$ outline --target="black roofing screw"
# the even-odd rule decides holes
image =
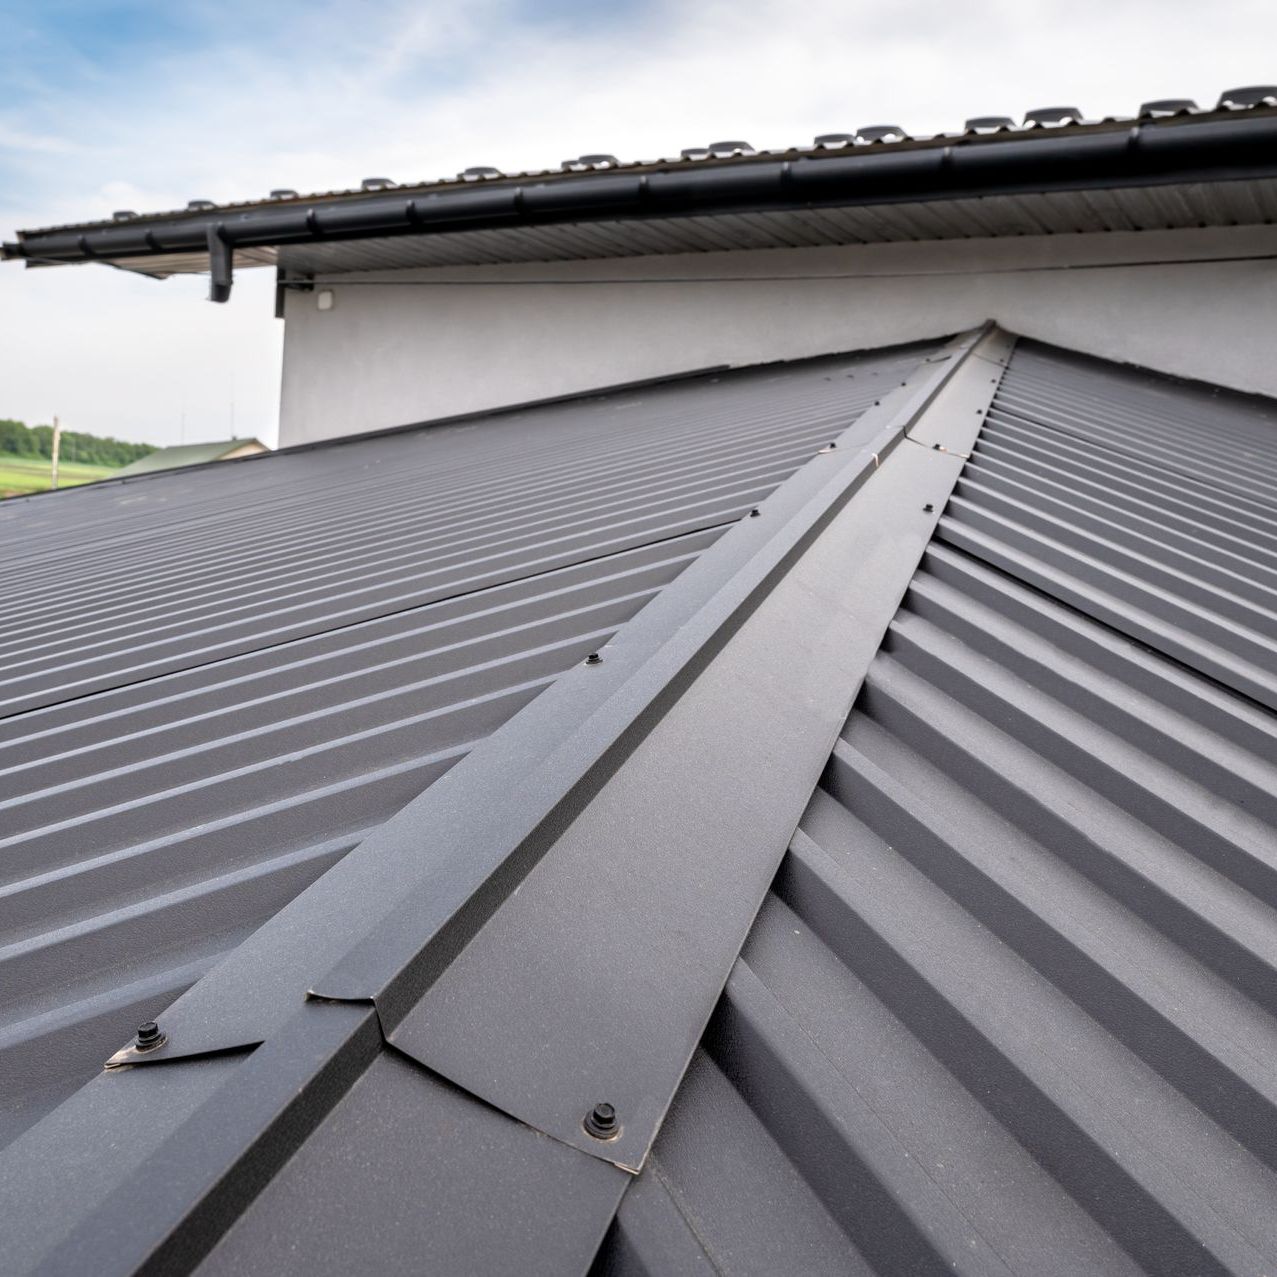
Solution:
[[[938,441],[932,444],[933,450],[940,450],[942,446]]]
[[[926,503],[923,508],[925,512],[929,513],[934,511],[934,505],[931,503]]]
[[[750,511],[750,517],[760,517],[760,510],[757,508],[752,508]]]
[[[154,1022],[145,1022],[138,1027],[135,1040],[135,1049],[140,1052],[152,1050],[164,1044],[166,1037],[160,1030],[158,1024]]]
[[[616,1137],[620,1131],[615,1108],[611,1103],[601,1102],[595,1104],[584,1120],[583,1125],[586,1132],[594,1138],[601,1140],[610,1140]]]
[[[590,665],[596,665],[602,662],[602,655],[596,651],[587,655],[585,664]]]

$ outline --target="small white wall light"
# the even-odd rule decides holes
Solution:
[[[318,291],[316,295],[317,307],[319,311],[328,311],[332,309],[334,305],[334,294],[332,290],[325,289]]]

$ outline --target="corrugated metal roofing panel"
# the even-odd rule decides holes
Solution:
[[[93,524],[93,542],[57,564],[42,555],[13,570],[10,580],[24,595],[0,620],[0,707],[9,712],[48,704],[438,600],[734,520],[890,383],[871,360],[860,366],[846,360],[809,373],[801,408],[793,405],[794,372],[781,370],[726,379],[714,391],[650,388],[605,398],[588,410],[572,407],[500,415],[481,427],[471,422],[345,446],[340,453],[302,452],[274,465],[216,476],[188,474],[167,487],[98,487],[53,534],[53,543]],[[18,515],[7,536],[20,557],[36,536],[48,550],[41,518]],[[789,415],[783,432],[775,427],[781,404]]]
[[[0,623],[8,676],[24,679],[0,727],[0,1060],[11,1135],[88,1077],[139,1021],[168,1004],[221,956],[566,669],[596,648],[711,542],[916,363],[930,346],[721,375],[118,483],[6,505],[0,515],[24,597]]]
[[[1277,709],[1277,670],[1272,641],[1277,631],[1277,413],[1271,404],[1220,396],[1202,388],[1182,388],[1150,376],[1107,369],[1093,361],[1026,347],[1013,361],[996,397],[975,455],[963,475],[942,535],[1236,689]]]
[[[1071,586],[1068,562],[1085,560],[1092,471],[1041,466],[1064,536],[1052,576],[966,532],[1007,452],[1005,403],[991,419],[864,684],[647,1163],[629,1186],[594,1271],[1262,1273],[1277,1265],[1277,980],[1277,713],[1179,654],[1174,592],[1160,629]],[[80,1113],[108,1141],[147,1093],[180,1124],[124,1153],[125,1179],[78,1161],[73,1176],[92,1199],[56,1237],[23,1240],[65,1262],[97,1252],[111,1228],[131,1247],[192,1245],[213,1270],[302,1262],[298,1236],[335,1270],[359,1252],[359,1220],[386,1220],[370,1252],[379,1266],[411,1265],[422,1252],[394,1245],[422,1223],[391,1210],[389,1169],[439,1225],[418,1233],[419,1245],[442,1248],[497,1219],[469,1253],[508,1269],[511,1240],[563,1226],[528,1259],[555,1267],[591,1246],[608,1191],[578,1193],[578,1176],[615,1169],[592,1155],[551,1167],[566,1149],[458,1091],[427,1100],[438,1080],[393,1065],[370,1000],[293,1002],[279,1032],[234,1040],[236,1087],[198,1058],[127,1069],[88,1088],[47,1124],[56,1145]],[[1061,389],[1076,434],[1036,419],[1024,432],[1055,447],[1083,438],[1096,465],[1160,457],[1147,479],[1187,484],[1181,452],[1132,445],[1145,432],[1208,430],[1218,466],[1193,494],[1240,491],[1249,456],[1263,457],[1272,406],[1029,346],[1013,359],[998,394],[1043,412],[1044,384]],[[1197,524],[1198,553],[1226,567],[1238,537],[1224,518]],[[1135,543],[1145,529],[1115,485],[1112,544]],[[161,1185],[171,1169],[177,1187],[139,1223],[137,1184]],[[422,1150],[408,1150],[390,1112],[397,1094],[404,1131],[429,1103]],[[1173,564],[1146,553],[1130,566],[1134,583],[1160,581]],[[376,1129],[388,1134],[391,1162],[369,1173]],[[188,1074],[207,1104],[166,1086],[166,1073]],[[31,1175],[9,1165],[6,1189],[30,1197]],[[932,454],[902,443],[882,469]],[[505,1150],[518,1142],[523,1174],[510,1182]],[[303,1126],[287,1138],[262,1121],[280,1115]],[[566,679],[507,732],[569,688]],[[1186,532],[1167,518],[1166,553]],[[450,1193],[452,1159],[469,1195]],[[205,1139],[219,1145],[206,1161],[190,1152]],[[915,443],[946,428],[924,418]]]
[[[1147,631],[1066,587],[966,534],[996,480],[1034,444],[1044,451],[1025,502],[1056,501],[1056,518],[1083,522],[1098,482],[1113,504],[1108,538],[1126,548],[1140,543],[1155,517],[1162,548],[1130,566],[1131,587],[1152,588],[1181,544],[1194,502],[1220,501],[1274,445],[1273,407],[1021,343],[948,513],[875,662],[640,1182],[628,1193],[596,1268],[615,1273],[665,1271],[1238,1273],[1271,1271],[1277,1261],[1277,980],[1277,715],[1179,657],[1176,594],[1160,631]],[[1192,530],[1201,557],[1229,565],[1246,546],[1233,523],[1207,514]],[[1139,456],[1139,482],[1180,493],[1180,509],[1165,512],[1156,491],[1141,509],[1112,476],[1124,479]],[[1215,466],[1204,479],[1183,451],[1150,442],[1201,435]],[[1025,410],[1041,409],[1048,388],[1070,410],[1071,434]],[[1268,671],[1277,666],[1277,629],[1263,633]],[[1087,446],[1056,466],[1054,448],[1084,438]],[[1259,501],[1266,482],[1258,464],[1249,497]],[[1199,603],[1217,617],[1227,599]]]
[[[962,553],[936,546],[894,626],[734,974],[701,1056],[654,1152],[653,1189],[683,1221],[680,1245],[699,1239],[719,1271],[764,1271],[787,1255],[804,1271],[851,1271],[1182,1272],[1266,1271],[1277,1250],[1277,1091],[1266,1063],[1277,1049],[1273,965],[1277,959],[1276,726],[1272,717]],[[614,1264],[667,1244],[627,1198],[614,1239]],[[812,1220],[795,1238],[786,1219]]]

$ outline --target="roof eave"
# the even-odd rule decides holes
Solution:
[[[851,207],[911,200],[941,200],[1005,194],[1270,178],[1277,176],[1277,111],[1265,110],[1239,118],[1139,121],[1128,126],[939,140],[942,144],[877,146],[787,158],[547,177],[531,182],[487,182],[466,187],[298,202],[131,221],[97,228],[26,232],[3,247],[3,257],[43,265],[137,258],[176,253],[208,253],[214,279],[213,300],[228,298],[234,250],[388,236],[434,234],[505,227],[687,216],[821,206]]]

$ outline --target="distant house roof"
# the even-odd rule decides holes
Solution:
[[[1277,835],[1277,404],[1074,355],[989,328],[945,343],[734,372],[121,484],[68,492],[0,512],[19,604],[1,618],[5,829],[3,1094],[18,1138],[0,1156],[6,1261],[15,1271],[390,1272],[1262,1272],[1277,1266]]]
[[[213,442],[169,446],[155,451],[114,472],[112,478],[125,477],[253,455],[267,451],[267,446],[253,437]]]
[[[810,145],[760,153],[741,140],[687,148],[676,158],[623,163],[606,154],[565,161],[559,169],[511,175],[481,166],[442,181],[405,183],[370,178],[357,190],[310,195],[279,189],[267,200],[222,204],[194,199],[185,210],[144,215],[121,209],[109,220],[21,232],[2,255],[36,266],[99,260],[153,275],[211,271],[213,301],[228,299],[234,266],[275,265],[299,278],[324,270],[564,259],[876,241],[1263,223],[1277,217],[1277,86],[1228,90],[1207,110],[1181,98],[1145,103],[1136,117],[1088,121],[1072,106],[1031,110],[1019,125],[1007,116],[979,117],[953,133],[915,139],[895,126],[878,125],[822,135]]]

